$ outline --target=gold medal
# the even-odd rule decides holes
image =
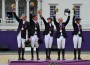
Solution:
[[[35,33],[36,34],[37,34],[36,30]]]
[[[51,34],[51,31],[49,31],[49,34]]]
[[[59,31],[62,32],[62,30]]]
[[[24,30],[24,28],[21,29]]]
[[[36,26],[35,29],[36,30],[37,30]]]
[[[78,32],[79,35],[81,32]]]

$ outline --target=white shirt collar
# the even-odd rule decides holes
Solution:
[[[34,20],[33,20],[36,24],[38,22]]]
[[[76,24],[79,26],[81,24]]]
[[[59,24],[62,25],[62,23]]]
[[[48,24],[51,26],[51,23]]]

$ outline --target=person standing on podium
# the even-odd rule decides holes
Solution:
[[[40,26],[39,26],[37,14],[34,14],[33,11],[33,7],[32,10],[30,12],[30,19],[28,31],[28,38],[30,42],[31,40],[31,60],[34,60],[34,47],[35,45],[36,49],[37,60],[40,60],[39,55],[39,41],[41,40],[40,31]]]
[[[45,41],[46,53],[46,60],[51,60],[50,56],[51,52],[52,42],[53,44],[53,38],[54,26],[52,24],[52,18],[51,17],[47,18],[48,22],[46,22],[46,21],[40,12],[39,11],[40,17],[43,21],[45,26],[45,31],[44,29],[43,35],[45,36],[44,41]]]
[[[54,21],[54,23],[56,27],[56,31],[55,38],[57,38],[57,42],[58,52],[58,59],[56,60],[60,60],[60,53],[62,49],[62,60],[65,60],[65,45],[67,36],[65,28],[68,23],[69,23],[70,17],[70,10],[69,9],[66,10],[69,10],[68,13],[68,17],[66,21],[67,22],[63,22],[63,18],[59,18],[57,23],[56,18],[56,11],[55,11],[53,19]]]
[[[15,12],[16,12],[15,4],[12,4],[12,6],[13,14],[15,18],[18,22],[19,23],[17,31],[17,36],[18,50],[18,57],[19,55],[18,60],[25,60],[24,56],[25,48],[26,35],[26,31],[28,28],[28,21],[26,20],[27,18],[25,14],[22,15],[21,18],[18,17]],[[21,56],[21,54],[22,54],[22,55]]]
[[[81,18],[75,18],[76,10],[75,5],[73,9],[74,13],[72,23],[74,31],[73,30],[72,36],[73,34],[73,38],[74,50],[74,60],[76,60],[77,59],[76,56],[76,51],[78,51],[78,56],[78,60],[81,60],[81,56],[80,58],[81,54],[81,45],[84,40],[83,37],[82,31],[82,27],[80,23],[81,22]]]

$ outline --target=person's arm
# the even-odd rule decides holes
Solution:
[[[53,18],[54,23],[57,27],[58,23],[56,20],[56,15],[54,15]]]
[[[41,14],[40,17],[43,21],[46,26],[47,23],[43,16]]]
[[[32,17],[33,18],[32,16],[32,12],[30,12],[30,23],[31,25],[33,21]]]
[[[38,36],[39,40],[41,37],[40,32],[40,28],[38,23]]]
[[[81,30],[82,38],[82,42],[84,42],[84,39],[82,30],[82,26],[81,25]]]
[[[28,26],[28,38],[32,37],[31,36],[30,32],[31,30],[30,26],[30,22],[27,23],[29,23]]]
[[[65,26],[69,23],[70,19],[70,14],[69,12],[68,17],[65,23],[64,24]]]
[[[13,14],[15,18],[19,23],[21,19],[17,16],[15,12],[13,12]]]
[[[72,23],[73,27],[76,23],[75,22],[75,9],[74,12]]]

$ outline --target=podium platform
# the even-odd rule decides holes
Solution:
[[[35,61],[27,60],[22,61],[14,60],[9,60],[9,64],[7,65],[90,65],[90,60],[59,60],[61,61],[55,60],[41,60],[37,61],[33,60]]]

